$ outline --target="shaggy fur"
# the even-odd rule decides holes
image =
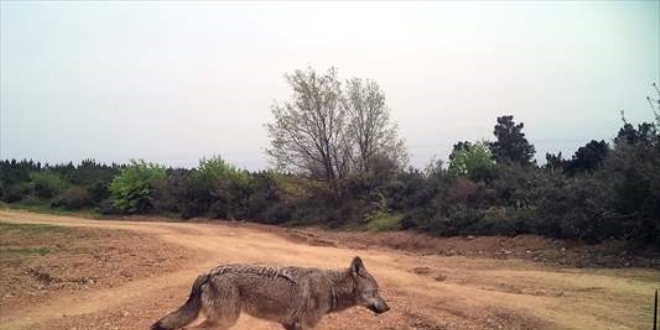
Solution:
[[[241,312],[263,319],[279,323],[287,330],[304,330],[313,329],[325,314],[340,311],[353,306],[362,305],[379,314],[389,310],[388,305],[379,294],[377,282],[367,271],[360,257],[355,257],[348,268],[343,270],[323,270],[311,268],[287,267],[263,267],[247,265],[222,265],[198,277],[194,282],[191,293],[185,304],[152,325],[151,330],[172,330],[181,328],[195,321],[201,312],[207,317],[202,323],[188,329],[193,330],[221,330],[231,328],[236,322]]]

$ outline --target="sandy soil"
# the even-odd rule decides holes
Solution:
[[[652,290],[660,283],[659,270],[637,268],[617,269],[595,269],[552,266],[521,260],[455,256],[423,255],[376,247],[361,249],[334,244],[307,244],[283,235],[279,231],[232,224],[203,224],[94,220],[2,210],[0,214],[0,222],[10,223],[50,224],[96,231],[99,244],[80,253],[79,258],[69,257],[59,260],[60,268],[78,262],[77,268],[86,273],[72,278],[84,278],[81,289],[53,289],[38,299],[22,293],[10,293],[0,297],[0,329],[146,329],[154,320],[180,305],[187,297],[191,283],[197,274],[221,263],[241,262],[333,268],[346,267],[354,255],[361,255],[368,269],[380,282],[384,296],[393,309],[379,318],[364,309],[357,308],[325,317],[317,330],[363,329],[651,329]],[[14,268],[35,266],[21,263],[7,265],[5,258],[3,262],[1,293],[21,286],[3,279],[21,276]],[[235,329],[274,330],[280,326],[248,317],[242,317]],[[41,261],[39,272],[58,277],[54,269],[58,262]],[[72,235],[52,239],[85,242],[76,228]],[[85,258],[98,253],[101,266],[92,267]],[[28,271],[23,276],[27,279],[40,277]],[[86,278],[96,278],[94,285],[85,284]],[[121,277],[121,271],[129,271],[131,277]],[[124,248],[112,250],[111,246]]]

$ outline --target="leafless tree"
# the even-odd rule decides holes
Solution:
[[[350,121],[348,131],[356,150],[353,160],[354,168],[360,174],[371,173],[378,168],[377,163],[383,164],[383,160],[389,160],[392,165],[396,166],[405,164],[408,159],[403,140],[398,138],[396,123],[391,123],[389,115],[390,110],[385,103],[385,96],[376,82],[372,80],[365,80],[354,78],[346,82],[346,96],[344,100],[344,107]]]
[[[660,89],[658,89],[658,87],[656,83],[651,84],[654,88],[657,94],[657,99],[647,96],[647,101],[649,102],[650,106],[655,118],[656,124],[660,129]]]
[[[285,76],[293,91],[292,100],[279,104],[275,104],[272,108],[275,121],[266,125],[271,141],[271,147],[267,151],[279,169],[305,173],[314,178],[330,181],[343,178],[356,173],[365,173],[383,168],[384,164],[391,164],[391,168],[404,164],[407,160],[404,144],[397,136],[397,127],[390,121],[384,95],[376,83],[369,80],[352,79],[346,82],[347,90],[344,94],[335,67],[322,74],[317,74],[312,68],[303,71],[299,70],[290,75]]]
[[[346,174],[349,161],[347,158],[345,128],[346,115],[341,105],[341,91],[336,69],[332,68],[325,74],[320,75],[310,68],[305,71],[299,70],[290,75],[284,75],[294,92],[290,101],[275,105],[271,108],[276,121],[265,126],[271,139],[271,148],[266,151],[275,161],[278,168],[282,169],[307,172],[311,176],[328,180],[332,180]]]

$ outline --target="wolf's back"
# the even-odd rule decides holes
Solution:
[[[194,321],[197,317],[201,308],[201,303],[202,285],[205,284],[208,279],[209,275],[201,275],[195,280],[188,300],[180,308],[164,317],[159,320],[151,326],[150,330],[172,330],[180,328]]]

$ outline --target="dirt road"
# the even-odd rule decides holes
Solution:
[[[381,283],[384,297],[389,301],[392,311],[377,317],[362,309],[354,309],[324,318],[318,329],[548,329],[650,329],[653,290],[660,282],[660,272],[646,269],[565,269],[518,261],[456,257],[422,256],[382,249],[354,250],[344,248],[301,244],[281,234],[246,226],[226,224],[198,224],[94,220],[11,211],[0,211],[0,222],[52,224],[64,226],[130,230],[150,237],[160,242],[193,251],[197,256],[189,266],[174,272],[158,273],[115,287],[62,295],[19,310],[14,310],[8,315],[0,311],[0,329],[146,329],[154,319],[175,308],[185,300],[191,283],[197,274],[218,264],[240,262],[332,268],[346,267],[353,256],[360,255],[370,271]],[[242,317],[235,329],[280,329],[279,326],[248,317]]]

